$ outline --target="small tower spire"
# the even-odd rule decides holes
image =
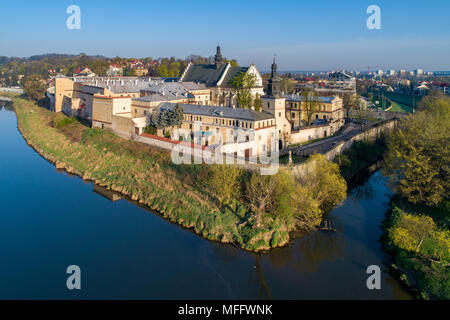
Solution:
[[[276,54],[274,54],[274,58],[272,66],[272,71],[271,78],[273,79],[278,77],[277,70],[276,58]]]
[[[221,52],[221,48],[219,44],[217,47],[216,54],[214,58],[215,64],[217,68],[222,64],[223,64],[223,58]]]
[[[272,70],[271,77],[268,81],[268,95],[271,96],[276,97],[280,95],[281,91],[281,87],[280,80],[277,73],[276,55],[274,55],[274,58],[273,63],[271,69]]]

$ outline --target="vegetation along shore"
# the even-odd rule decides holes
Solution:
[[[449,150],[450,134],[450,99],[442,94],[426,96],[419,105],[419,111],[402,121],[397,131],[387,139],[387,151],[384,157],[384,167],[385,174],[389,175],[396,194],[391,202],[393,208],[388,212],[384,227],[385,231],[384,242],[386,248],[394,258],[393,267],[401,274],[401,278],[405,283],[416,291],[418,298],[450,300],[450,189],[449,174],[450,154]]]

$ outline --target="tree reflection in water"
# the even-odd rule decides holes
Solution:
[[[272,265],[281,268],[291,265],[298,273],[312,273],[316,271],[321,264],[321,263],[326,261],[332,263],[339,259],[343,260],[345,256],[345,242],[343,237],[338,233],[316,231],[296,239],[294,243],[286,247],[274,250],[268,254]]]

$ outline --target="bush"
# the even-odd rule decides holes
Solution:
[[[57,113],[54,118],[52,124],[54,128],[60,129],[70,124],[77,122],[76,118],[72,117],[70,118],[61,113]]]
[[[147,126],[146,128],[145,126],[144,132],[148,134],[155,135],[157,134],[157,128],[153,126]]]

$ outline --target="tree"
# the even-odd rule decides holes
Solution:
[[[361,127],[361,131],[365,124],[365,120],[366,116],[365,109],[363,102],[360,96],[355,96],[357,97],[353,97],[353,105],[355,112],[356,110],[356,115],[358,122],[358,123]]]
[[[225,201],[229,201],[233,198],[240,196],[240,184],[241,178],[243,173],[241,169],[234,165],[224,165],[214,165],[210,166],[210,174],[207,183],[210,189],[221,203]]]
[[[154,110],[150,117],[150,125],[154,127],[160,127],[166,128],[164,127],[181,126],[183,119],[183,113],[184,115],[183,108],[178,104],[173,108],[169,108],[162,111],[159,109]]]
[[[255,111],[260,112],[262,109],[262,100],[258,93],[253,102],[254,107]]]
[[[36,101],[43,97],[44,97],[45,93],[47,89],[45,82],[39,75],[32,75],[27,78],[24,83],[24,90],[30,101],[31,99]]]
[[[421,111],[432,108],[434,108],[434,105],[437,100],[448,99],[449,99],[441,90],[435,89],[431,89],[426,96],[424,96],[418,105],[418,110]]]
[[[273,210],[274,206],[274,191],[277,185],[276,179],[270,175],[262,175],[256,172],[251,175],[250,179],[246,182],[246,189],[245,196],[247,200],[252,213],[251,218],[255,221],[254,226],[256,228],[260,227],[263,219],[264,215]]]
[[[343,98],[343,107],[346,113],[346,119],[347,123],[349,120],[349,116],[350,108],[351,110],[354,106],[354,97],[352,94],[348,93],[344,93]]]
[[[302,112],[304,112],[306,116],[309,127],[312,123],[312,118],[313,114],[317,112],[319,110],[320,104],[318,94],[316,91],[309,89],[303,89],[301,92],[302,101],[301,106]]]
[[[428,104],[423,111],[410,116],[399,124],[399,128],[387,140],[388,151],[385,156],[385,171],[390,177],[393,185],[398,193],[414,204],[419,203],[435,206],[450,196],[450,184],[449,180],[450,172],[449,166],[450,162],[450,152],[448,146],[450,139],[450,99],[439,99]]]
[[[326,213],[341,203],[345,199],[347,192],[347,186],[343,177],[341,176],[339,166],[333,162],[329,161],[321,154],[317,154],[310,157],[310,162],[312,167],[309,171],[298,178],[299,184],[311,191],[312,198],[318,201],[321,212]]]
[[[281,91],[287,94],[290,94],[294,92],[294,83],[293,83],[288,75],[283,75],[281,81]]]
[[[393,215],[393,223],[388,232],[389,241],[397,247],[406,251],[413,252],[421,256],[434,262],[448,262],[450,259],[450,234],[448,230],[440,230],[430,216],[422,215],[408,214],[398,208],[394,208]]]
[[[252,104],[252,94],[251,90],[256,84],[256,77],[254,74],[246,73],[242,73],[232,79],[231,83],[231,87],[234,89],[236,96],[238,107],[243,108],[251,108]]]

